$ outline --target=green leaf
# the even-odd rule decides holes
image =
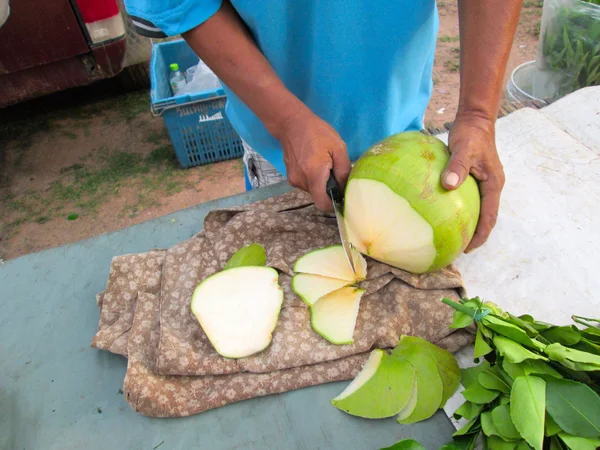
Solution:
[[[480,431],[477,432],[460,436],[454,437],[451,442],[441,447],[439,450],[474,450],[477,440],[478,436],[480,435]]]
[[[514,450],[529,450],[533,448],[524,440],[521,440],[516,447],[516,449]]]
[[[581,338],[580,332],[574,330],[569,326],[557,326],[549,329],[541,333],[544,338],[553,343],[557,342],[564,345],[570,346],[575,344],[579,342]]]
[[[508,395],[503,395],[501,394],[498,398],[498,404],[500,405],[509,404],[510,402],[510,396]]]
[[[463,369],[461,369],[461,383],[465,388],[469,388],[474,384],[479,384],[478,379],[478,374],[491,368],[489,361],[484,361],[476,366],[471,367]]]
[[[463,328],[470,326],[474,321],[472,315],[464,314],[466,313],[456,310],[455,309],[452,323],[449,327],[454,329]],[[480,306],[480,302],[474,300],[470,300],[462,304],[463,306],[471,308],[474,310]]]
[[[550,443],[549,450],[564,450],[564,446],[558,436],[556,435],[557,436],[552,436],[550,439]]]
[[[545,436],[553,436],[557,434],[562,431],[562,430],[554,420],[550,414],[546,413],[545,420],[546,418],[545,427]],[[548,398],[547,401],[548,403]]]
[[[489,370],[479,373],[478,380],[482,387],[486,389],[499,391],[509,395],[511,387],[505,380],[502,376],[499,371],[498,366],[494,366]]]
[[[477,384],[465,389],[462,393],[465,399],[473,403],[484,405],[484,404],[491,403],[494,399],[498,397],[499,393],[498,391],[494,391],[483,388],[480,384]]]
[[[491,450],[512,450],[516,449],[518,442],[507,442],[500,437],[495,435],[493,436],[485,438],[485,443],[484,448]]]
[[[488,315],[482,319],[481,323],[495,332],[518,343],[536,350],[543,350],[545,345],[531,339],[527,333],[517,326],[494,316]]]
[[[477,416],[477,417],[471,420],[462,427],[453,433],[453,438],[470,434],[479,429],[480,429],[480,416]]]
[[[498,335],[493,337],[493,342],[500,354],[513,363],[519,363],[528,359],[537,359],[546,361],[548,359],[543,356],[537,354],[525,348],[521,345],[505,337]]]
[[[257,243],[255,243],[241,248],[233,254],[225,266],[223,270],[246,266],[264,266],[266,263],[266,252],[263,246]]]
[[[589,327],[582,330],[581,329],[581,334],[591,341],[596,343],[600,343],[600,330],[594,327]]]
[[[501,436],[496,428],[492,418],[491,411],[486,411],[480,414],[481,427],[484,434],[489,437],[494,435]]]
[[[572,346],[573,349],[581,351],[595,355],[600,355],[600,345],[593,342],[582,336],[582,339],[576,344]]]
[[[544,361],[529,359],[517,364],[512,363],[506,359],[503,359],[502,366],[504,370],[513,380],[519,376],[526,375],[549,375],[558,378],[562,378],[561,374],[555,370]]]
[[[531,321],[522,320],[522,318],[514,316],[511,314],[509,314],[508,318],[504,319],[508,322],[519,327],[525,331],[530,337],[535,337],[540,333],[536,329],[530,322],[533,322],[533,317]]]
[[[496,430],[497,430],[499,435],[506,440],[520,440],[521,436],[515,427],[512,421],[510,413],[510,405],[500,405],[493,409],[491,413],[492,420]]]
[[[510,412],[512,421],[522,437],[536,450],[542,450],[543,446],[544,432],[544,424],[546,401],[546,382],[542,379],[538,377],[524,375],[515,379],[511,393]]]
[[[595,371],[600,370],[600,356],[566,347],[558,343],[550,344],[545,350],[545,353],[553,360],[558,362],[566,367],[576,371]]]
[[[563,432],[558,435],[562,441],[566,444],[569,449],[576,450],[597,450],[600,446],[600,439],[587,438],[569,435],[569,434]]]
[[[404,439],[392,445],[392,446],[380,449],[381,450],[427,450],[420,443],[412,439]]]
[[[474,358],[479,358],[486,355],[492,351],[492,349],[485,340],[482,334],[481,328],[478,326],[474,347]]]
[[[585,384],[569,380],[562,380],[552,379],[547,381],[547,408],[548,412],[561,429],[570,434],[585,437],[600,437],[600,397],[589,387]]]
[[[453,417],[457,420],[461,419],[459,418],[464,418],[468,420],[471,420],[477,417],[482,410],[484,405],[477,404],[467,401],[466,401],[454,412]]]

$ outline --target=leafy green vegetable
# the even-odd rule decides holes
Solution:
[[[550,414],[546,413],[545,422],[545,435],[548,436],[552,436],[557,434],[562,431],[562,430],[554,420]],[[547,404],[548,402],[548,393],[547,395]]]
[[[490,369],[482,372],[478,374],[478,380],[481,386],[486,389],[499,391],[509,395],[511,388],[511,386],[502,375],[498,366],[495,366]]]
[[[480,414],[481,427],[484,434],[489,437],[494,435],[501,436],[496,427],[493,420],[492,416],[491,411],[486,411]]]
[[[479,358],[488,354],[493,350],[488,344],[485,340],[482,333],[481,328],[478,328],[475,341],[474,348],[474,358]]]
[[[522,375],[549,375],[558,378],[562,378],[561,374],[548,365],[547,363],[543,361],[530,359],[517,364],[512,363],[506,359],[502,362],[502,366],[505,372],[513,379],[514,379]]]
[[[517,326],[491,315],[488,315],[482,319],[482,324],[499,334],[513,341],[536,350],[542,350],[546,346],[539,342],[532,340],[527,333]]]
[[[466,435],[471,433],[476,430],[481,429],[480,422],[480,416],[478,416],[468,422],[455,432],[454,431],[453,437],[455,438],[457,437]]]
[[[421,444],[416,441],[412,439],[404,439],[392,445],[392,446],[380,449],[381,450],[427,450]]]
[[[548,360],[544,357],[525,348],[521,345],[508,338],[498,335],[494,337],[493,342],[500,354],[513,363],[520,363],[528,359]]]
[[[560,363],[569,369],[581,371],[600,371],[600,356],[577,350],[566,347],[558,343],[554,343],[546,347],[545,352],[551,359]]]
[[[512,450],[516,449],[518,443],[513,441],[514,442],[508,442],[504,440],[498,436],[494,435],[489,437],[486,437],[485,442],[485,448],[492,450]]]
[[[571,449],[576,450],[597,450],[600,446],[600,439],[586,438],[575,436],[570,435],[563,432],[558,435],[563,442]]]
[[[521,440],[521,435],[517,430],[511,418],[509,405],[499,405],[491,411],[491,415],[494,425],[500,436],[506,440]]]
[[[553,379],[547,381],[547,409],[549,414],[563,431],[573,435],[584,437],[600,437],[600,397],[590,388],[584,384],[569,380],[563,380]]]
[[[581,338],[581,334],[569,326],[556,326],[558,327],[553,327],[541,333],[544,338],[553,343],[557,342],[561,344],[570,346],[575,344],[579,342]]]
[[[466,420],[471,420],[477,417],[483,408],[483,405],[476,404],[468,401],[466,401],[455,411],[453,415],[456,420],[463,418],[468,419]]]
[[[543,446],[544,432],[544,424],[546,400],[546,382],[542,379],[538,377],[525,375],[519,377],[514,380],[511,396],[510,409],[510,414],[516,428],[524,439],[536,450],[542,450]]]

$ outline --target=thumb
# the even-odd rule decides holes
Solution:
[[[468,176],[470,169],[470,163],[464,152],[457,151],[451,155],[451,157],[445,169],[442,174],[441,182],[443,187],[448,190],[453,190],[458,188]]]

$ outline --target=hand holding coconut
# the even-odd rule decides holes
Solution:
[[[478,181],[481,198],[481,207],[479,219],[475,233],[465,252],[469,252],[479,247],[485,243],[496,223],[499,207],[500,197],[505,181],[504,171],[497,152],[495,141],[494,123],[481,118],[464,115],[458,115],[453,127],[449,135],[449,149],[452,155],[442,176],[442,185],[449,190],[455,190],[460,187],[470,174]]]

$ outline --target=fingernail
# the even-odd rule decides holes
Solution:
[[[458,185],[459,181],[459,176],[457,173],[451,172],[445,176],[445,183],[449,186],[454,187]]]

